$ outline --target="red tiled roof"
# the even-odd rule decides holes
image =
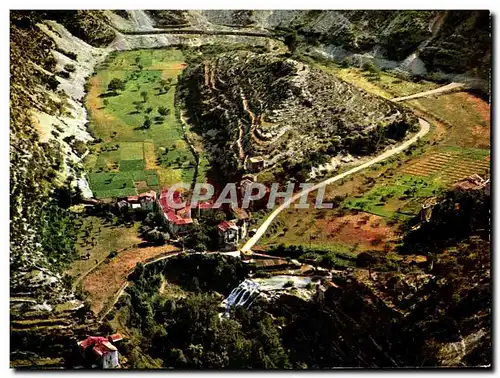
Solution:
[[[128,202],[132,202],[140,200],[139,199],[139,197],[137,196],[128,196],[127,199]]]
[[[208,201],[199,202],[195,205],[194,205],[191,203],[188,204],[189,207],[197,209],[211,209],[213,206],[213,202],[212,200],[208,200]]]
[[[122,338],[121,334],[117,333],[115,334],[113,334],[108,337],[108,340],[112,342],[117,342],[123,340],[123,336]]]
[[[224,232],[228,230],[229,229],[233,229],[237,230],[237,227],[233,222],[229,221],[223,221],[217,226],[218,228],[218,229]]]
[[[97,354],[98,356],[102,356],[118,349],[109,342],[108,340],[105,341],[95,345],[93,349],[93,352]]]
[[[83,349],[85,349],[95,344],[101,343],[108,340],[104,337],[98,336],[90,336],[85,339],[77,343]]]
[[[155,191],[150,191],[148,192],[147,192],[139,194],[139,197],[144,198],[144,197],[147,198],[151,198],[156,199],[157,195]]]
[[[211,201],[207,201],[199,203],[198,202],[198,207],[201,209],[211,209],[213,206],[213,202]]]
[[[169,206],[168,201],[168,188],[164,188],[161,192],[159,202],[161,207],[169,222],[179,225],[188,224],[194,223],[193,222],[190,215],[190,210],[189,205],[181,209],[173,209]],[[173,193],[173,201],[177,203],[182,203],[182,197],[180,192],[177,191]]]

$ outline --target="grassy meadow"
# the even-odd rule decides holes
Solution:
[[[90,127],[97,140],[85,162],[86,168],[89,173],[91,188],[97,198],[105,198],[132,195],[181,181],[190,182],[194,179],[195,160],[185,140],[180,122],[176,117],[175,106],[175,93],[178,76],[185,67],[182,51],[176,49],[157,49],[113,53],[98,68],[96,73],[91,79],[86,103],[90,114]],[[124,88],[113,91],[108,86],[113,79],[120,79],[124,84]]]

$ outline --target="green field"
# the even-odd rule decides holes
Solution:
[[[91,78],[86,104],[90,114],[90,127],[97,140],[91,147],[91,152],[84,162],[90,177],[90,184],[96,198],[104,198],[131,195],[168,185],[180,181],[191,182],[194,177],[195,160],[185,140],[180,122],[176,117],[174,100],[178,76],[185,67],[182,51],[176,49],[157,49],[112,53],[98,68],[96,74]],[[124,90],[108,91],[108,84],[116,77],[124,82]],[[162,106],[167,110],[159,110]],[[148,127],[146,119],[151,123]]]
[[[420,209],[422,199],[436,195],[442,189],[442,185],[437,181],[431,180],[426,178],[407,175],[399,175],[391,180],[385,180],[375,184],[371,189],[367,191],[361,196],[357,198],[348,198],[342,204],[347,208],[368,212],[377,215],[385,217],[391,217],[397,214],[404,216],[413,216],[417,214]]]

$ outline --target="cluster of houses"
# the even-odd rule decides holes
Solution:
[[[167,198],[169,189],[168,187],[164,187],[160,192],[159,197],[155,191],[150,191],[134,196],[123,197],[118,199],[117,206],[119,210],[135,211],[158,212],[163,220],[165,227],[172,236],[177,237],[185,236],[191,232],[195,223],[194,218],[213,212],[213,200],[199,202],[195,204],[191,203],[184,198],[182,190],[174,192],[172,200],[178,204],[186,203],[180,209],[179,206],[171,207]],[[227,221],[223,221],[217,226],[219,240],[221,248],[229,250],[236,248],[239,242],[246,237],[249,217],[248,213],[242,208],[232,209],[234,215],[234,219]]]

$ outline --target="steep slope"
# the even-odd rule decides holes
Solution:
[[[223,53],[186,70],[180,84],[192,119],[211,147],[212,159],[227,173],[248,170],[248,158],[262,156],[267,167],[281,164],[292,176],[310,162],[348,152],[359,155],[371,154],[387,145],[392,139],[401,140],[416,123],[416,118],[407,110],[386,100],[366,93],[324,72],[297,61],[273,54],[258,54],[250,52]]]
[[[50,357],[53,365],[65,364],[56,357],[67,353],[73,335],[88,332],[89,325],[85,324],[86,311],[82,302],[77,299],[61,272],[63,266],[74,257],[74,232],[77,226],[68,206],[81,195],[78,186],[85,191],[86,183],[78,164],[85,153],[85,143],[93,138],[86,131],[86,113],[81,103],[84,93],[85,76],[91,72],[94,64],[103,53],[75,37],[58,23],[39,24],[46,16],[43,12],[17,11],[11,13],[10,46],[10,110],[10,195],[11,205],[10,244],[10,277],[11,315],[14,320],[11,326],[11,348],[13,365],[24,366],[27,359],[30,366],[48,363],[45,357]],[[80,20],[83,24],[87,18],[82,15]],[[80,27],[88,31],[88,25]],[[52,342],[54,347],[46,347]],[[77,27],[72,19],[72,26]]]

